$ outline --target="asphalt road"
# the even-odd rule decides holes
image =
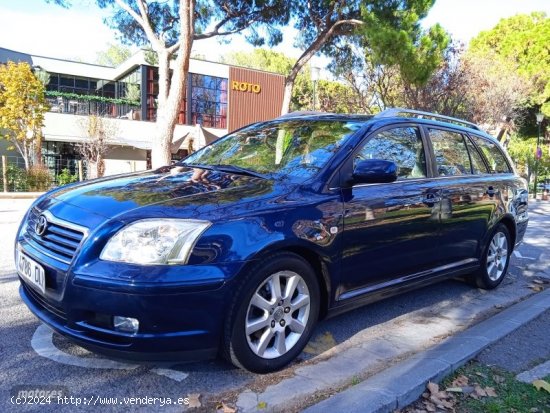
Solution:
[[[491,346],[478,355],[476,359],[483,364],[494,365],[506,370],[517,374],[530,369],[550,359],[550,346],[548,341],[550,328],[550,309],[532,321],[524,325],[514,332],[495,344]]]
[[[204,400],[219,400],[220,395],[254,386],[257,381],[266,381],[266,376],[259,376],[239,370],[220,360],[172,365],[130,364],[105,358],[88,352],[45,328],[22,303],[18,294],[19,281],[14,271],[12,252],[13,240],[18,223],[30,201],[0,200],[0,337],[0,411],[88,411],[89,406],[80,406],[76,409],[74,404],[12,405],[10,398],[17,389],[50,386],[59,386],[71,396],[80,398],[80,402],[100,403],[98,398],[131,397],[183,398],[195,393],[201,394]],[[457,281],[448,281],[421,290],[385,300],[320,323],[312,341],[294,367],[313,357],[321,357],[334,346],[351,340],[355,337],[381,336],[388,331],[398,332],[403,320],[413,315],[417,318],[429,318],[443,308],[463,307],[466,312],[469,299],[482,297],[486,293]],[[526,287],[538,270],[539,257],[550,247],[550,206],[538,204],[531,214],[531,220],[526,241],[513,258],[508,277],[500,288],[510,296],[518,299],[529,291]],[[181,411],[186,407],[162,405],[160,398],[155,405],[156,409],[164,412]],[[125,411],[151,411],[151,406],[124,406]],[[121,411],[121,406],[103,406],[102,411]],[[273,379],[285,375],[284,371]]]

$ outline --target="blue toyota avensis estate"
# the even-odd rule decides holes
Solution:
[[[298,113],[245,127],[220,139],[179,162],[160,169],[105,178],[54,189],[37,200],[24,217],[16,239],[15,258],[21,283],[20,294],[27,306],[40,319],[61,334],[92,350],[145,360],[213,357],[220,352],[236,365],[254,372],[269,372],[285,366],[303,350],[318,319],[450,277],[464,276],[480,288],[493,289],[504,279],[513,247],[522,240],[528,222],[526,186],[497,142],[473,124],[443,116],[393,108],[375,116]]]

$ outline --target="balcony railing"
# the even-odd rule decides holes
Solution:
[[[47,96],[46,98],[50,105],[50,112],[83,115],[94,115],[104,117],[133,119],[140,120],[141,106],[127,103],[120,103],[105,101],[99,101],[82,98],[68,98],[61,96]]]

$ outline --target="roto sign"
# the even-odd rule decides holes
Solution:
[[[257,94],[261,92],[261,86],[258,84],[247,83],[247,82],[232,81],[232,87],[231,85],[232,90],[244,92],[256,93]]]

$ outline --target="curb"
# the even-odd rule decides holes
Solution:
[[[46,192],[0,192],[0,199],[33,199],[37,198],[45,193]]]
[[[334,396],[304,410],[308,413],[323,413],[329,411],[337,411],[369,413],[391,412],[404,407],[415,401],[425,390],[426,384],[430,381],[438,382],[473,358],[487,347],[509,334],[524,324],[532,320],[550,308],[550,288],[510,307],[498,314],[450,338],[426,352],[420,353]]]

